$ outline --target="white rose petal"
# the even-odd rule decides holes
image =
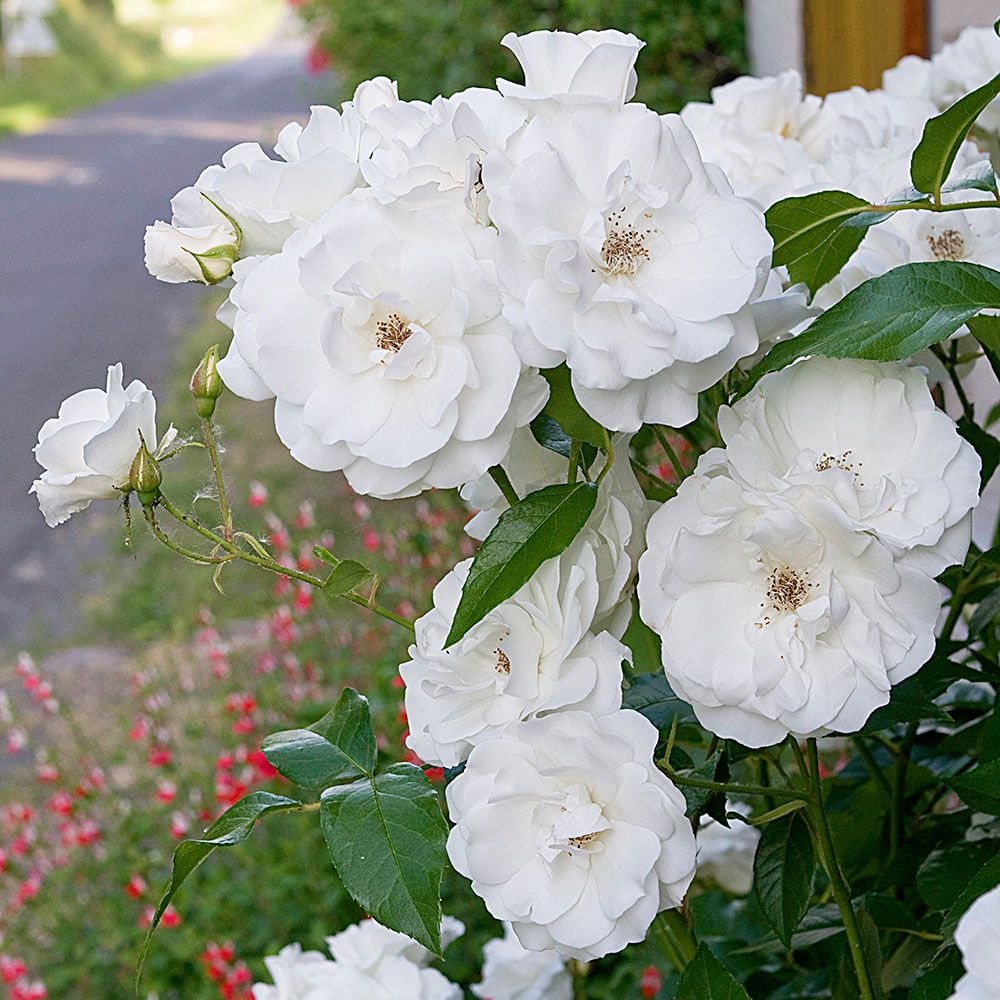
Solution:
[[[633,35],[610,29],[599,31],[588,30],[577,34],[560,31],[538,31],[519,36],[511,31],[500,42],[515,54],[524,72],[525,83],[520,85],[504,80],[497,80],[498,91],[505,96],[521,100],[535,114],[557,109],[562,105],[574,107],[601,105],[619,109],[634,96],[637,80],[634,65],[639,52],[645,43]]]
[[[316,225],[292,238],[281,254],[236,269],[234,340],[219,372],[233,390],[253,398],[276,396],[275,418],[279,436],[299,462],[324,472],[342,468],[355,491],[383,498],[412,496],[427,488],[451,488],[480,475],[505,455],[515,429],[528,423],[545,403],[547,383],[519,361],[505,320],[490,258],[491,232],[472,222],[458,190],[430,212],[359,196],[343,200]]]
[[[750,306],[764,286],[770,262],[771,242],[759,211],[733,195],[718,170],[705,168],[690,132],[676,115],[661,116],[637,104],[617,111],[596,107],[534,119],[509,141],[505,152],[487,155],[482,174],[490,199],[490,215],[498,227],[497,264],[520,354],[526,363],[550,368],[565,361],[571,370],[574,391],[584,409],[609,429],[634,431],[645,421],[681,426],[697,416],[697,394],[719,380],[740,358],[754,352],[758,342]]]
[[[702,816],[697,836],[697,882],[710,887],[717,887],[732,895],[743,896],[750,892],[753,884],[753,864],[760,833],[757,828],[738,820],[730,820],[729,828],[707,816]],[[742,803],[727,803],[727,812],[737,812],[749,817],[750,809]]]
[[[901,364],[816,357],[764,377],[746,397],[718,414],[720,429],[726,444],[726,457],[734,475],[749,489],[767,492],[809,486],[831,499],[859,531],[867,531],[892,548],[900,559],[933,575],[964,559],[970,540],[971,510],[978,504],[981,461],[972,446],[960,436],[954,421],[934,405],[924,374]]]
[[[483,1000],[573,1000],[573,982],[564,959],[555,951],[529,951],[523,948],[509,924],[504,924],[504,938],[490,940],[484,947],[484,962],[481,982],[470,987],[473,994]]]
[[[648,548],[639,564],[639,606],[642,619],[662,637],[665,673],[675,691],[692,705],[701,723],[713,733],[755,748],[777,743],[790,734],[802,737],[858,730],[876,708],[888,702],[891,686],[914,673],[931,655],[940,600],[938,585],[922,572],[896,562],[891,551],[874,537],[857,531],[838,505],[821,490],[806,484],[772,493],[749,492],[728,477],[720,450],[703,456],[699,469],[651,519],[647,531]],[[826,418],[815,411],[813,418],[822,427]]]
[[[599,716],[621,708],[622,661],[630,657],[628,649],[608,633],[590,632],[599,600],[596,553],[586,544],[545,562],[514,596],[500,604],[453,646],[443,649],[472,560],[462,562],[434,588],[434,608],[416,622],[416,643],[409,648],[410,660],[399,668],[406,685],[405,705],[411,732],[406,744],[425,762],[451,767],[466,759],[473,746],[502,735],[521,720],[569,708],[581,708]]]
[[[434,957],[428,950],[411,938],[384,926],[373,919],[368,918],[327,939],[327,944],[334,960],[341,964],[369,971],[376,969],[385,958],[400,956],[419,966],[426,966]],[[442,949],[461,936],[465,929],[462,922],[445,914],[442,923]]]
[[[151,391],[139,380],[123,387],[123,369],[121,363],[108,367],[106,389],[87,389],[72,395],[61,404],[57,417],[46,421],[41,428],[33,454],[44,470],[28,492],[35,493],[48,526],[53,527],[65,521],[73,514],[88,507],[93,500],[120,498],[122,488],[127,486],[132,463],[144,440],[152,452],[158,448],[155,417],[156,405]],[[172,427],[159,446],[164,449],[174,437]]]
[[[679,905],[695,871],[695,840],[684,814],[684,797],[652,764],[658,732],[643,716],[629,710],[596,718],[584,712],[562,712],[519,724],[503,737],[475,746],[464,770],[447,788],[448,810],[454,825],[448,840],[448,855],[455,869],[471,879],[473,888],[496,918],[510,921],[522,945],[533,951],[553,950],[583,960],[599,958],[643,939],[658,911]]]
[[[997,963],[997,957],[1000,953],[1000,886],[978,898],[959,920],[955,933],[955,940],[962,955],[966,974],[956,983],[956,989],[950,1000],[992,1000],[1000,995],[1000,968]]]

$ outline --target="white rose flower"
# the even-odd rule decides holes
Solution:
[[[424,762],[452,767],[467,758],[472,747],[499,736],[524,719],[574,707],[600,716],[621,708],[622,661],[631,658],[628,649],[610,634],[590,632],[599,599],[595,551],[585,544],[543,563],[528,582],[512,597],[500,604],[451,648],[443,649],[472,559],[461,562],[434,589],[434,609],[416,621],[416,641],[409,649],[410,660],[399,667],[406,686],[405,705],[410,731],[407,744]]]
[[[875,709],[888,701],[891,686],[916,672],[931,655],[940,600],[938,585],[922,572],[894,561],[892,552],[871,535],[860,533],[826,492],[806,484],[767,494],[746,491],[727,476],[720,450],[703,455],[698,469],[652,517],[647,530],[648,548],[640,560],[638,593],[641,618],[663,639],[662,652],[666,675],[676,693],[692,705],[701,723],[712,732],[751,747],[771,746],[790,734],[801,737],[857,731]],[[821,426],[829,421],[814,410],[810,420]],[[814,407],[826,397],[813,395]]]
[[[884,71],[882,78],[883,90],[888,94],[902,97],[932,100],[932,66],[930,60],[914,55],[906,55],[894,66]]]
[[[240,249],[241,235],[226,215],[206,199],[199,196],[189,198],[191,208],[186,214],[187,226],[171,225],[159,220],[146,229],[144,244],[146,269],[157,279],[169,283],[196,281],[206,284],[216,284],[229,276]]]
[[[490,259],[493,232],[471,222],[459,191],[431,211],[411,210],[357,195],[342,201],[317,224],[293,238],[279,256],[236,266],[234,340],[218,371],[233,391],[251,398],[276,397],[275,421],[279,435],[298,462],[321,471],[343,470],[355,491],[387,499],[415,495],[425,488],[452,488],[480,475],[505,456],[515,429],[528,423],[542,407],[549,387],[537,373],[526,371],[512,345]]]
[[[635,431],[645,421],[681,426],[696,418],[698,393],[718,381],[740,359],[756,350],[757,338],[750,306],[766,282],[772,244],[758,210],[733,195],[720,172],[703,164],[690,132],[676,115],[661,116],[637,104],[619,111],[598,107],[531,120],[508,144],[506,153],[488,155],[482,169],[492,217],[498,228],[497,267],[509,301],[505,312],[514,324],[517,348],[525,363],[547,368],[567,362],[577,398],[588,413],[609,429]]]
[[[354,966],[332,963],[328,979],[305,994],[302,1000],[407,1000],[462,1000],[463,992],[459,986],[450,982],[437,970],[420,967],[400,956],[389,956],[373,970],[366,970]]]
[[[254,1000],[304,1000],[312,995],[314,989],[328,981],[334,966],[333,962],[321,953],[314,951],[303,951],[299,944],[291,944],[281,949],[277,955],[265,957],[264,962],[273,984],[254,983],[252,990]]]
[[[757,828],[738,820],[732,820],[729,828],[708,816],[702,816],[697,836],[697,880],[699,884],[717,887],[734,896],[743,896],[750,892],[753,884],[753,864],[760,833]],[[749,816],[751,810],[742,803],[727,803],[727,811]]]
[[[993,1000],[1000,995],[1000,967],[997,963],[997,957],[1000,953],[1000,886],[978,898],[960,919],[955,932],[955,940],[962,955],[966,974],[956,983],[956,989],[949,1000]]]
[[[971,91],[982,86],[1000,72],[1000,40],[992,27],[970,27],[964,29],[955,41],[943,47],[931,61],[931,93],[941,109],[949,106]],[[994,99],[977,120],[977,128],[995,137],[1000,133],[1000,100]]]
[[[645,43],[633,35],[609,29],[598,31],[588,30],[577,34],[560,31],[536,31],[521,36],[509,32],[500,42],[517,57],[524,73],[525,83],[521,85],[500,79],[496,85],[502,95],[523,101],[533,114],[557,110],[561,105],[576,108],[603,104],[617,110],[634,96],[637,80],[634,65],[639,52]]]
[[[44,470],[28,492],[36,494],[47,525],[54,527],[99,499],[121,499],[121,489],[127,488],[132,464],[144,440],[151,452],[161,454],[171,443],[176,433],[171,426],[158,446],[155,415],[156,405],[152,392],[137,379],[123,388],[123,369],[121,363],[108,367],[106,389],[86,389],[67,398],[60,406],[57,417],[47,420],[42,427],[33,453]]]
[[[378,967],[385,958],[400,956],[419,966],[426,966],[434,957],[428,950],[411,938],[385,927],[374,919],[368,918],[327,939],[330,952],[338,963],[369,971]],[[442,919],[441,940],[443,949],[464,933],[464,923],[446,914]]]
[[[735,477],[749,489],[773,493],[808,485],[835,503],[857,530],[871,533],[892,549],[899,559],[933,576],[964,559],[970,542],[971,510],[978,504],[981,461],[972,446],[960,436],[954,421],[934,404],[923,372],[900,364],[815,357],[766,376],[742,400],[719,411],[719,426],[726,445],[726,457]]]
[[[615,460],[600,489],[594,512],[570,547],[587,546],[596,554],[599,595],[592,632],[606,631],[619,638],[623,635],[631,615],[631,584],[643,546],[645,526],[654,506],[644,495],[631,466],[628,435],[617,435],[614,441]],[[566,479],[567,459],[538,444],[528,428],[515,432],[509,454],[502,462],[519,497]],[[461,496],[479,512],[466,525],[466,531],[474,538],[485,539],[509,505],[492,478],[487,475],[462,487]]]
[[[522,945],[533,951],[553,950],[583,960],[596,959],[644,939],[652,920],[660,910],[679,905],[695,871],[695,843],[682,795],[652,764],[658,732],[643,716],[629,710],[597,718],[583,712],[562,712],[519,724],[503,737],[474,747],[463,773],[449,784],[446,795],[453,826],[447,845],[450,860],[498,919],[510,921]]]
[[[573,1000],[573,983],[564,959],[555,951],[529,951],[523,948],[509,924],[504,924],[504,938],[493,939],[484,946],[484,961],[481,982],[471,987],[472,993],[483,1000]]]

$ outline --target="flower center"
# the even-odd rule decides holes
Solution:
[[[817,585],[808,581],[804,574],[787,566],[782,566],[774,569],[769,576],[766,597],[772,609],[780,613],[795,612],[808,598],[810,589]]]
[[[601,254],[605,272],[609,275],[635,275],[642,260],[650,260],[649,250],[645,245],[646,238],[655,231],[649,228],[641,232],[631,224],[625,224],[623,219],[625,208],[606,217],[606,237],[602,245]]]
[[[497,658],[495,669],[498,674],[509,675],[511,671],[511,666],[509,657],[499,646],[495,651]]]
[[[953,229],[947,229],[939,233],[929,233],[926,238],[932,254],[938,260],[958,261],[965,259],[966,253],[965,240],[961,233]]]
[[[582,835],[569,837],[567,843],[573,847],[579,849],[583,849],[591,845],[600,835],[601,831],[596,831]]]
[[[834,455],[824,452],[815,463],[816,472],[824,472],[832,468],[838,468],[849,473],[853,476],[856,486],[864,487],[864,482],[860,479],[863,462],[859,461],[855,462],[850,458],[854,451],[850,449],[838,455]]]
[[[376,343],[378,348],[396,353],[400,350],[412,332],[408,321],[398,313],[393,312],[384,320],[376,323]]]

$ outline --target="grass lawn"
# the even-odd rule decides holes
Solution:
[[[49,119],[185,72],[244,54],[272,34],[285,9],[282,0],[116,0],[117,18],[80,0],[60,0],[58,12],[49,20],[61,47],[56,57],[25,59],[16,68],[0,75],[0,132],[30,132],[43,126]]]

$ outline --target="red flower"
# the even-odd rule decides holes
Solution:
[[[649,966],[644,969],[640,982],[640,989],[642,997],[646,1000],[651,1000],[659,994],[662,984],[662,979],[659,970],[654,966]]]
[[[131,898],[137,900],[143,896],[146,890],[147,885],[142,876],[137,873],[132,875],[128,882],[124,888],[125,893]]]

